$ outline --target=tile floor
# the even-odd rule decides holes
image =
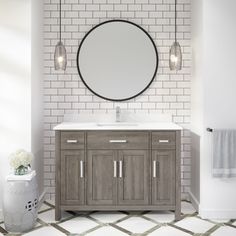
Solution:
[[[224,221],[214,221],[201,219],[190,203],[185,201],[182,202],[182,219],[176,223],[174,220],[174,215],[171,211],[145,212],[98,212],[80,213],[66,212],[60,222],[55,222],[54,217],[54,206],[52,201],[43,204],[39,212],[38,217],[37,224],[33,230],[21,235],[30,236],[61,236],[65,235],[74,236],[125,236],[129,235],[138,236],[188,236],[192,235],[197,236],[236,236],[236,220]],[[13,235],[7,232],[4,228],[4,222],[0,222],[0,236]]]

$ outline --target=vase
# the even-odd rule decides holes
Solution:
[[[15,170],[15,175],[24,175],[28,173],[28,167],[24,166],[21,166],[16,169]]]

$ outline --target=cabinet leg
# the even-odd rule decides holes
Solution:
[[[178,205],[175,210],[175,221],[177,221],[181,220],[181,209]]]
[[[55,219],[56,221],[60,221],[61,217],[61,211],[60,207],[56,206],[55,209]]]

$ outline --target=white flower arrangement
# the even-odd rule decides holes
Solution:
[[[15,152],[9,155],[10,162],[10,166],[14,168],[15,172],[15,174],[22,175],[20,174],[25,174],[30,166],[30,165],[32,161],[33,157],[32,153],[26,151],[22,149],[20,149]]]

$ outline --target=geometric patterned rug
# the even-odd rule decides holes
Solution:
[[[61,221],[55,223],[54,216],[55,209],[52,201],[45,201],[39,212],[36,227],[29,232],[17,235],[34,236],[61,236],[65,235],[74,236],[125,236],[129,235],[138,236],[187,236],[191,235],[198,236],[236,236],[236,220],[220,221],[204,220],[200,218],[190,203],[186,201],[182,201],[182,220],[175,222],[174,219],[174,213],[170,211],[156,211],[128,212],[124,211],[106,212],[97,211],[84,213],[68,212],[64,213]],[[4,229],[4,222],[0,222],[0,236],[6,235],[13,236]]]

